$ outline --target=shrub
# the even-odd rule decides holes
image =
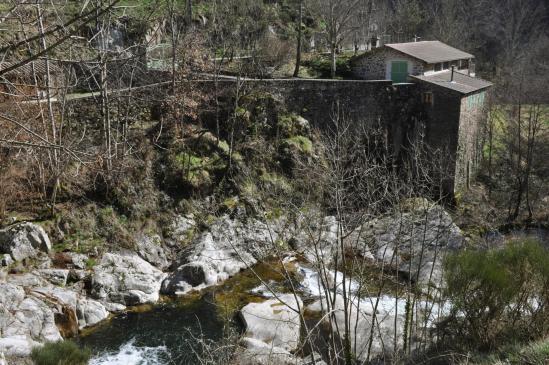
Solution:
[[[317,56],[308,61],[304,61],[303,65],[310,68],[312,72],[320,77],[325,78],[329,78],[331,74],[331,61],[330,56],[324,55],[317,55]],[[338,55],[336,59],[336,76],[343,77],[347,77],[351,75],[351,67],[350,62],[351,58],[343,55]]]
[[[53,342],[47,343],[42,347],[38,347],[33,349],[31,356],[32,359],[36,365],[83,365],[87,364],[90,358],[91,354],[88,349],[81,349],[78,345],[71,341],[60,341],[58,342]]]
[[[452,302],[454,310],[450,325],[450,329],[465,336],[463,339],[482,349],[492,348],[496,345],[511,341],[522,341],[534,339],[544,335],[549,327],[549,312],[546,307],[549,297],[549,256],[547,250],[536,241],[526,240],[521,242],[514,242],[502,249],[482,251],[465,251],[447,257],[445,264],[445,272],[447,285],[446,292],[448,299]]]

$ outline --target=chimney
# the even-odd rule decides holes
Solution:
[[[376,37],[378,36],[373,36],[370,40],[370,48],[373,49],[378,48],[380,46],[379,43],[380,38]]]
[[[451,78],[450,82],[454,82],[454,73],[455,67],[453,64],[451,67]]]

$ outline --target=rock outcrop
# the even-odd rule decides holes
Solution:
[[[169,262],[163,246],[161,237],[158,235],[140,235],[135,239],[136,251],[141,258],[153,265],[162,270],[166,269],[170,264]]]
[[[158,301],[160,288],[163,280],[167,275],[147,262],[137,255],[129,252],[127,253],[106,253],[102,258],[99,264],[94,267],[91,282],[91,292],[92,296],[99,300],[128,305],[135,305],[147,303],[153,303]]]
[[[280,348],[289,351],[295,350],[299,346],[301,320],[300,319],[300,312],[303,307],[303,303],[301,299],[291,294],[281,294],[276,298],[270,299],[260,303],[249,303],[243,308],[240,313],[246,328],[244,336],[265,342],[270,347]]]
[[[286,350],[253,338],[243,338],[240,344],[244,347],[243,351],[238,351],[233,362],[234,364],[245,365],[295,365],[300,363],[296,357]]]
[[[376,308],[376,300],[367,298],[359,300],[355,299],[348,302],[347,308],[348,318],[351,325],[350,337],[353,350],[358,360],[365,361],[367,357],[370,339],[373,338],[370,350],[370,359],[392,354],[394,341],[396,334],[398,348],[402,348],[405,317],[404,301],[402,300],[396,305],[394,298],[381,297]],[[345,337],[345,316],[343,295],[337,294],[333,302],[332,331],[341,338]],[[325,298],[321,298],[307,307],[307,311],[324,313],[328,307],[328,303]],[[325,316],[324,321],[328,326],[330,324]]]
[[[410,211],[375,219],[365,223],[361,229],[348,237],[346,246],[350,249],[366,258],[373,259],[410,276],[413,281],[421,285],[429,284],[440,287],[442,280],[442,265],[444,256],[447,252],[461,248],[464,240],[461,231],[453,222],[449,214],[441,207],[424,201],[421,205],[413,207]]]
[[[28,222],[22,222],[0,230],[0,254],[9,254],[13,260],[18,261],[28,258],[36,257],[41,252],[48,253],[51,249],[51,243],[48,236],[45,232],[43,228],[35,224]]]
[[[179,267],[167,277],[162,286],[163,294],[184,294],[193,289],[201,289],[221,282],[243,269],[251,266],[269,255],[272,251],[277,234],[264,223],[253,219],[243,222],[224,216],[219,219],[211,226],[210,230],[199,235],[193,243],[191,249],[185,254]]]
[[[4,352],[7,356],[28,356],[32,348],[36,343],[46,341],[57,341],[63,339],[55,323],[55,315],[51,308],[45,303],[36,297],[27,295],[23,287],[10,283],[0,283],[0,324],[0,352]]]

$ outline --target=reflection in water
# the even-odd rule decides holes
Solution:
[[[79,339],[80,344],[91,349],[94,355],[90,365],[155,365],[178,364],[197,364],[201,349],[196,338],[201,337],[208,340],[215,341],[220,340],[223,335],[224,322],[218,316],[215,306],[206,296],[186,303],[176,302],[160,305],[147,312],[132,312],[121,315],[102,325],[90,334]]]

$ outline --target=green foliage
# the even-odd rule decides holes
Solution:
[[[87,258],[85,262],[87,270],[88,269],[92,269],[97,263],[97,261],[93,258]]]
[[[324,55],[317,55],[309,60],[303,61],[302,64],[310,70],[309,72],[319,78],[330,78],[331,74],[331,63],[330,56]],[[351,76],[351,57],[344,55],[340,55],[336,57],[336,76],[341,77],[347,77]]]
[[[83,365],[87,364],[90,358],[91,354],[88,349],[81,349],[74,342],[66,340],[67,341],[63,341],[46,343],[43,347],[37,347],[33,349],[31,356],[32,359],[36,365]]]
[[[312,141],[308,138],[304,136],[295,136],[282,141],[283,148],[289,148],[300,153],[307,155],[312,155],[313,151],[313,146]]]
[[[166,188],[177,195],[181,195],[185,196],[197,191],[208,192],[216,185],[215,183],[220,179],[226,170],[230,156],[230,148],[227,142],[222,140],[218,140],[210,132],[199,133],[190,137],[183,143],[179,142],[172,147],[166,157],[166,167],[164,171],[164,181]],[[239,161],[241,157],[237,154],[233,153],[233,161]]]
[[[545,307],[549,298],[549,256],[547,250],[536,241],[526,240],[522,242],[514,242],[502,249],[483,251],[464,251],[448,257],[445,262],[447,287],[446,292],[448,298],[452,303],[455,311],[450,328],[461,334],[465,340],[481,348],[491,348],[506,341],[529,340],[544,335],[549,327],[549,313]]]
[[[299,135],[309,135],[310,131],[310,127],[308,122],[303,118],[294,113],[284,114],[278,116],[277,124],[276,125],[279,135],[285,138],[293,137]]]

